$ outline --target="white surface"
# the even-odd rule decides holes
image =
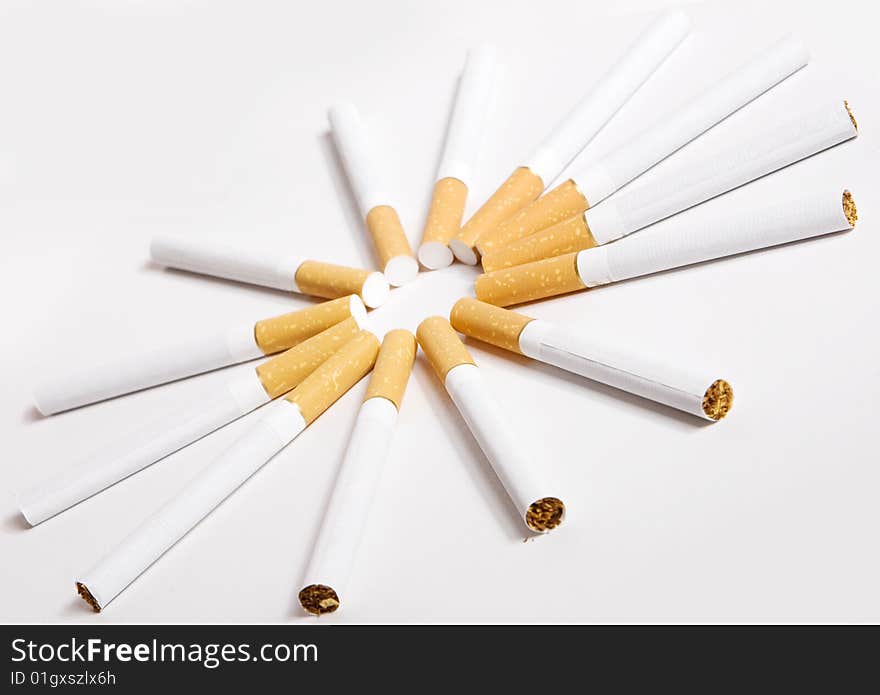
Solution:
[[[662,121],[638,134],[628,143],[596,163],[585,158],[586,166],[572,176],[581,191],[591,205],[595,205],[703,133],[765,93],[805,66],[809,59],[809,52],[799,39],[790,36],[779,40],[728,75],[720,75],[710,88]],[[572,168],[581,166],[575,163]]]
[[[411,241],[417,240],[428,205],[460,60],[468,47],[488,38],[510,59],[495,126],[469,203],[476,207],[606,70],[652,18],[653,1],[617,3],[614,17],[598,2],[507,2],[424,4],[382,1],[372,3],[56,2],[21,2],[0,21],[0,53],[11,68],[0,73],[5,105],[0,140],[0,210],[5,252],[2,258],[3,340],[0,574],[13,595],[0,612],[14,621],[283,621],[301,618],[296,595],[365,386],[358,385],[97,617],[76,597],[73,582],[241,434],[255,415],[219,431],[59,517],[27,531],[15,511],[12,492],[66,468],[105,436],[206,392],[229,377],[219,371],[46,419],[33,414],[30,386],[49,360],[81,360],[100,346],[110,352],[186,332],[307,306],[311,299],[154,267],[145,258],[150,237],[165,232],[274,245],[343,264],[370,267],[372,252],[327,135],[326,108],[340,98],[351,99],[377,118],[377,136],[395,142],[393,183]],[[861,137],[722,197],[731,210],[777,193],[839,178],[856,193],[861,219],[855,231],[634,280],[529,306],[524,313],[602,335],[670,363],[691,356],[708,365],[725,365],[737,390],[734,412],[717,426],[483,345],[468,342],[495,396],[518,405],[510,420],[569,496],[564,526],[527,544],[510,502],[423,356],[417,359],[344,608],[323,622],[454,620],[880,620],[875,399],[880,387],[877,297],[880,289],[877,174],[880,91],[874,5],[746,2],[688,6],[694,33],[618,115],[624,132],[605,132],[590,146],[603,150],[692,97],[717,75],[789,29],[812,48],[811,65],[704,136],[713,144],[781,109],[795,110],[811,94],[848,98],[862,126]],[[460,265],[420,276],[374,313],[376,320],[413,330],[428,313],[446,313],[477,273]],[[454,587],[464,577],[481,600],[463,605]],[[534,590],[552,577],[553,600]],[[577,93],[559,87],[572,76],[581,81]],[[669,160],[699,154],[694,142]]]
[[[30,525],[39,524],[155,463],[266,403],[270,400],[255,371],[251,369],[239,377],[231,380],[216,391],[176,412],[162,415],[146,426],[136,428],[120,438],[106,432],[97,437],[109,437],[87,456],[62,470],[52,473],[49,477],[21,495],[17,505]]]
[[[690,22],[685,12],[674,11],[657,18],[633,43],[617,49],[620,55],[618,62],[596,84],[592,84],[581,100],[553,129],[524,163],[541,178],[545,186],[564,169],[589,142],[611,121],[621,108],[650,78],[675,49],[680,45],[689,32]]]
[[[716,151],[706,151],[703,160],[695,165],[689,161],[660,179],[652,178],[648,185],[635,183],[625,191],[610,197],[586,211],[584,216],[593,238],[600,244],[609,242],[734,188],[857,136],[857,131],[842,100],[836,99],[807,112],[789,116],[780,122],[763,124],[749,138],[728,143]]]
[[[87,587],[101,609],[105,609],[113,599],[191,530],[268,461],[305,429],[306,423],[296,405],[282,399],[259,411],[260,418],[227,450],[189,481],[181,491],[141,524],[113,550],[77,580]]]
[[[544,320],[536,319],[528,323],[519,335],[519,346],[524,355],[571,372],[692,414],[703,419],[708,419],[702,408],[702,400],[708,389],[716,379],[722,378],[724,374],[694,367],[690,357],[687,364],[659,364],[648,355],[617,345],[602,344],[601,339],[589,336],[584,332],[578,333]]]
[[[330,499],[301,586],[320,584],[333,588],[340,600],[340,610],[345,610],[347,602],[347,583],[356,559],[357,551],[366,526],[378,483],[384,468],[395,429],[398,413],[395,403],[383,397],[374,397],[365,401],[359,410],[339,473],[330,493]]]
[[[47,415],[103,400],[237,363],[262,357],[263,353],[256,343],[254,322],[245,322],[222,333],[215,332],[143,350],[140,346],[110,357],[100,347],[88,362],[79,364],[63,361],[34,388],[34,404],[42,414]]]

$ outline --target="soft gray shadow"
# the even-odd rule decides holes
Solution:
[[[448,440],[453,443],[460,456],[466,463],[465,468],[486,502],[486,506],[490,509],[509,538],[519,542],[531,535],[524,523],[523,519],[519,517],[507,493],[475,439],[449,396],[437,378],[423,354],[419,354],[416,360],[414,369],[419,371],[423,381],[430,384],[429,388],[432,392],[428,397],[436,422],[440,423]]]
[[[20,513],[16,512],[16,513],[11,514],[4,518],[2,524],[2,529],[13,532],[21,532],[32,528]]]
[[[62,617],[69,617],[82,619],[90,616],[95,617],[101,615],[93,610],[87,603],[78,596],[73,596],[64,606],[58,614]],[[77,592],[74,584],[71,589],[74,594]]]
[[[319,146],[331,175],[331,178],[339,205],[345,215],[347,227],[359,251],[361,259],[365,259],[365,267],[372,267],[377,261],[371,242],[369,241],[364,219],[362,218],[356,196],[347,175],[341,155],[330,131],[326,131],[317,137]]]
[[[25,423],[32,423],[44,421],[48,419],[48,416],[42,415],[32,403],[25,410],[22,414],[21,420]]]
[[[663,419],[682,429],[702,428],[716,423],[650,400],[642,397],[538,361],[510,352],[489,344],[468,339],[469,345],[477,346],[479,350],[515,361],[525,368],[542,373],[563,381],[570,386],[571,390],[584,389],[598,394],[603,398],[611,399],[623,402],[635,408],[658,415],[658,419]]]

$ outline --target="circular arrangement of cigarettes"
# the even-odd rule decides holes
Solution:
[[[263,414],[242,437],[75,583],[80,596],[98,612],[368,373],[368,385],[298,598],[304,610],[319,615],[339,609],[418,348],[422,350],[500,480],[522,520],[524,533],[547,533],[564,523],[566,504],[509,422],[458,333],[713,422],[723,419],[733,407],[733,387],[721,375],[683,372],[506,307],[775,245],[852,229],[858,216],[849,190],[774,201],[762,209],[743,209],[708,226],[674,218],[678,213],[857,136],[857,123],[846,101],[837,100],[785,123],[757,129],[746,139],[672,172],[661,181],[636,181],[641,175],[808,64],[807,50],[793,38],[781,39],[622,146],[579,167],[557,187],[549,186],[677,48],[691,30],[687,16],[677,11],[661,16],[636,39],[609,71],[463,225],[463,215],[498,70],[495,52],[485,45],[470,51],[462,74],[420,248],[414,253],[376,168],[371,139],[354,105],[337,105],[328,112],[332,131],[381,270],[361,270],[313,259],[176,238],[155,238],[151,258],[164,266],[327,299],[305,309],[235,327],[181,345],[121,357],[47,381],[34,395],[39,411],[47,415],[242,362],[270,356],[246,376],[228,380],[212,397],[90,457],[87,465],[46,481],[20,496],[20,511],[30,525],[39,524],[254,410]],[[475,282],[475,296],[458,299],[448,317],[426,316],[415,333],[396,328],[379,337],[369,315],[420,272],[448,267],[455,261],[483,267]]]

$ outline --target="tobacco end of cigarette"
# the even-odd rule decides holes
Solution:
[[[557,498],[551,497],[547,497],[538,500],[530,505],[525,516],[525,520],[528,527],[534,531],[539,532],[545,532],[553,529],[559,526],[563,522],[565,508],[563,502]]]
[[[857,208],[851,193],[849,190],[844,190],[842,197],[842,203],[843,211],[850,225],[854,227],[858,219]]]
[[[96,613],[101,612],[101,607],[89,590],[82,582],[76,582],[77,591],[79,595]]]
[[[858,131],[858,125],[848,101],[844,100],[844,105],[847,111],[854,128]]]
[[[724,380],[719,379],[712,383],[705,393],[702,402],[702,409],[705,415],[712,420],[717,421],[725,417],[733,406],[733,390],[729,383]]]
[[[302,589],[298,595],[298,599],[302,607],[307,611],[315,615],[321,615],[334,612],[339,608],[340,602],[337,594],[331,587],[320,584],[312,584]]]

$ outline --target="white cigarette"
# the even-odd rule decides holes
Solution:
[[[479,239],[479,250],[484,253],[583,213],[730,115],[755,99],[806,65],[809,58],[806,48],[794,38],[788,36],[726,77],[715,82],[711,88],[658,123],[599,161],[577,168],[569,179]]]
[[[297,595],[304,610],[317,615],[333,612],[339,608],[355,557],[392,438],[400,406],[415,357],[416,345],[414,336],[407,330],[393,330],[386,334],[379,352],[364,401],[360,409],[306,573],[303,588]]]
[[[835,101],[764,130],[760,130],[743,141],[736,141],[704,154],[696,164],[686,162],[665,171],[663,177],[621,190],[586,212],[489,252],[482,259],[483,269],[487,272],[578,251],[612,241],[751,181],[857,136],[856,122],[846,101]]]
[[[450,244],[457,259],[472,266],[477,263],[476,243],[506,219],[535,200],[572,159],[583,149],[650,77],[689,33],[690,23],[686,15],[678,10],[664,15],[645,30],[609,71],[523,162],[470,219]]]
[[[468,336],[557,367],[708,420],[717,421],[726,416],[733,404],[733,392],[728,382],[717,377],[656,363],[615,346],[604,344],[585,335],[580,335],[563,327],[469,298],[463,298],[455,304],[450,314],[450,320],[454,328]]]
[[[176,237],[162,237],[153,238],[150,249],[152,261],[164,266],[310,296],[333,299],[352,294],[359,295],[367,307],[379,307],[389,296],[388,282],[382,273],[310,260],[299,256],[280,255],[272,250],[262,251],[249,246],[243,247]]]
[[[268,406],[263,416],[223,454],[197,475],[173,498],[149,518],[108,555],[76,582],[77,592],[96,611],[100,611],[143,572],[302,431],[369,371],[375,361],[379,341],[369,331],[360,331],[286,397]]]
[[[390,203],[391,198],[385,186],[382,160],[373,144],[356,108],[351,103],[342,103],[332,107],[329,112],[329,119],[335,141],[357,201],[385,275],[391,285],[400,286],[414,279],[418,273],[419,267],[408,241],[396,210]]]
[[[469,52],[466,64],[460,78],[455,105],[449,123],[443,155],[438,169],[430,207],[417,259],[427,268],[433,270],[449,266],[454,256],[448,246],[450,241],[460,230],[468,192],[473,180],[476,163],[486,129],[489,107],[497,77],[497,62],[494,49],[486,44]]]
[[[758,209],[744,209],[720,217],[710,226],[689,217],[674,218],[660,228],[649,228],[613,243],[484,274],[478,277],[475,286],[477,299],[498,306],[507,306],[566,293],[669,269],[826,234],[852,229],[857,219],[856,207],[850,192],[834,189],[820,195],[812,194],[786,201],[777,201]]]
[[[158,420],[94,452],[78,464],[70,467],[61,475],[42,482],[19,496],[19,510],[30,525],[36,525],[92,496],[242,416],[294,388],[360,330],[357,319],[353,317],[336,324],[248,372],[218,387],[216,392],[172,415],[164,415]]]
[[[34,390],[35,405],[42,414],[49,415],[220,368],[283,351],[350,317],[355,317],[360,324],[366,317],[366,309],[357,295],[351,295],[304,309],[168,345],[121,355],[102,356],[91,364],[75,365],[65,363],[63,371],[45,379]]]
[[[437,315],[424,320],[419,326],[417,332],[418,342],[508,494],[527,527],[534,532],[545,532],[557,527],[563,520],[565,508],[560,498],[550,494],[550,490],[540,473],[542,466],[539,459],[525,450],[518,436],[484,382],[479,369],[447,320]]]

